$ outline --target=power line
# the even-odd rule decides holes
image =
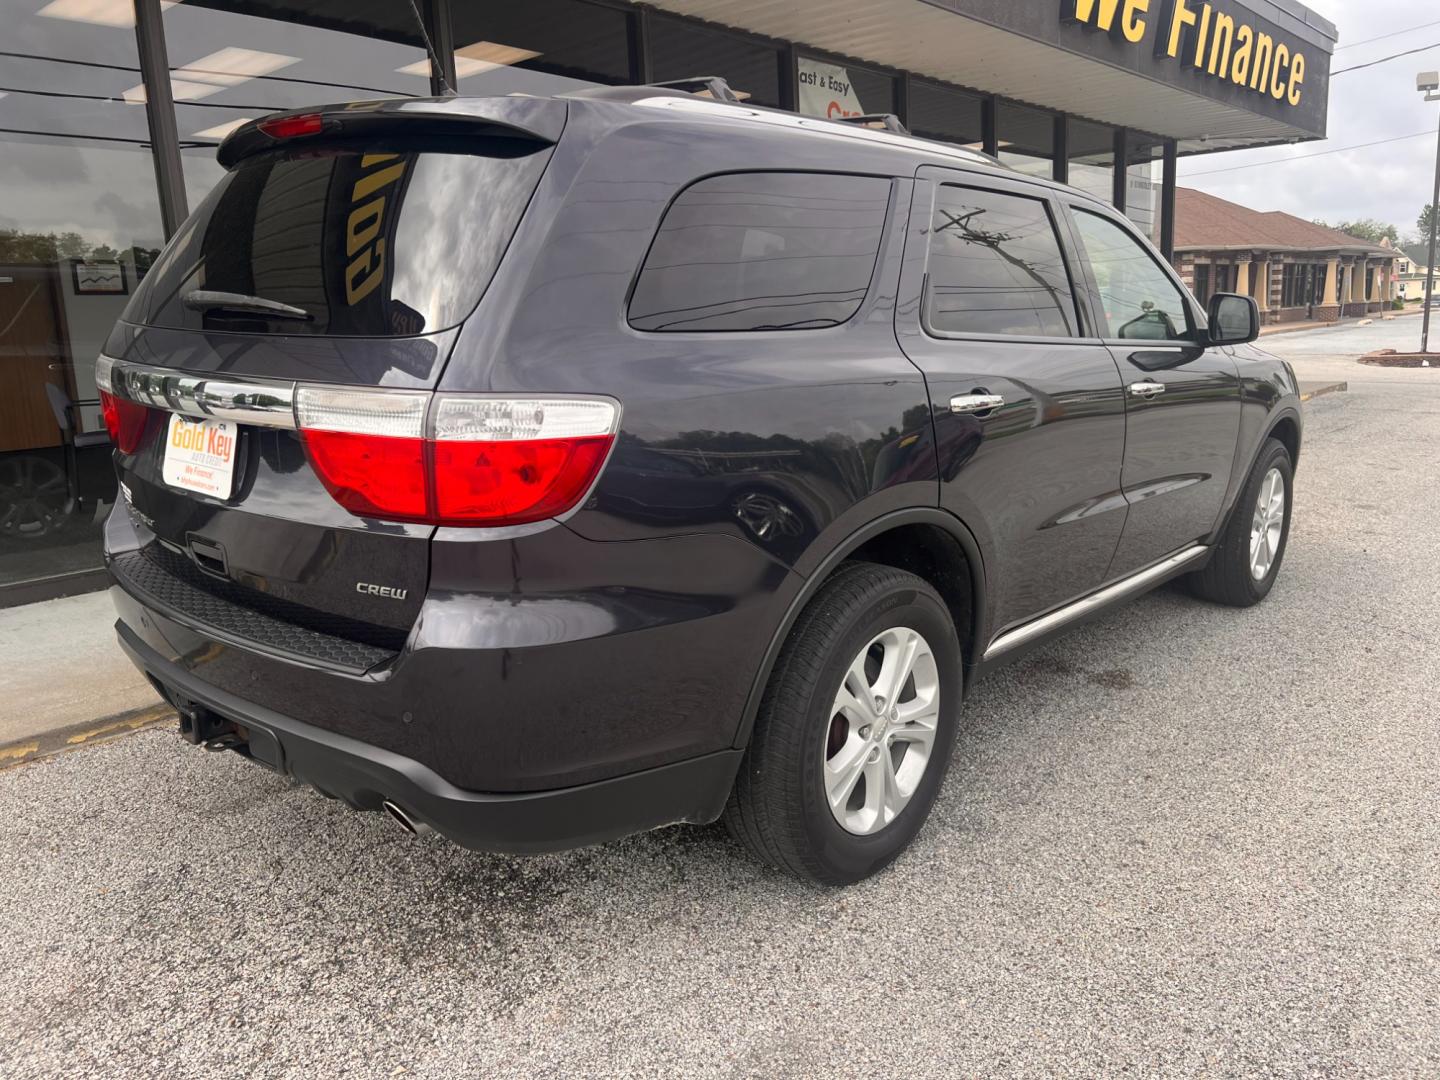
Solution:
[[[1282,158],[1196,173],[1187,174],[1185,179],[1218,174],[1271,165],[1286,164],[1292,162],[1325,156],[1351,150],[1365,148],[1426,136],[1433,137],[1435,133],[1433,128],[1421,132],[1337,148],[1319,152],[1286,158]]]
[[[1339,74],[1371,67],[1400,58],[1440,47],[1440,42],[1413,49],[1380,58],[1363,64],[1355,65],[1351,67],[1337,70],[1330,73],[1332,77]]]
[[[1338,46],[1332,51],[1336,52],[1350,48],[1357,47],[1409,33],[1418,30],[1440,25],[1440,20],[1422,24],[1405,29],[1350,43]]]

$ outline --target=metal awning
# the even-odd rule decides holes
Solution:
[[[1104,0],[932,0],[650,0],[654,7],[864,62],[902,70],[1094,120],[1178,140],[1181,154],[1322,138],[1325,134],[1330,56],[1338,36],[1333,25],[1293,0],[1183,0],[1175,5],[1150,3],[1139,42],[1127,41],[1117,25],[1127,5],[1115,5],[1117,24],[1110,33],[1077,22],[1076,7],[1092,11],[1092,22],[1108,6]],[[1201,17],[1207,22],[1220,13],[1287,48],[1305,55],[1304,79],[1297,85],[1299,104],[1214,76],[1193,65]],[[1195,26],[1182,28],[1178,59],[1165,54],[1174,7],[1195,14]]]

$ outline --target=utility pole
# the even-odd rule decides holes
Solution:
[[[1428,345],[1435,272],[1437,237],[1437,221],[1440,217],[1440,131],[1437,131],[1437,158],[1431,207],[1426,284],[1423,303],[1421,353],[1429,352]],[[1440,72],[1422,72],[1417,78],[1417,89],[1424,94],[1427,102],[1440,101]]]

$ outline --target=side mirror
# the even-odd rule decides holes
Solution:
[[[1259,337],[1260,325],[1258,305],[1253,298],[1239,294],[1227,293],[1215,293],[1209,301],[1208,317],[1209,324],[1208,343],[1213,346],[1246,344],[1255,340]]]

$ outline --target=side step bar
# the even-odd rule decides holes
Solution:
[[[1032,621],[1000,635],[986,649],[982,660],[989,661],[1004,653],[1119,601],[1142,593],[1185,566],[1203,558],[1210,550],[1206,545],[1196,545],[1179,552],[1152,566]]]

